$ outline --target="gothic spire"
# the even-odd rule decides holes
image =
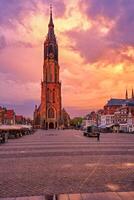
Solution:
[[[44,43],[44,59],[48,58],[51,59],[53,58],[55,61],[58,61],[58,45],[56,39],[56,37],[54,31],[54,26],[52,14],[52,5],[50,5],[50,19],[48,25],[48,31],[46,39]]]
[[[54,27],[53,19],[52,14],[52,4],[50,4],[50,18],[48,26],[50,27]]]
[[[126,88],[126,95],[125,96],[127,101],[128,97],[128,92]]]
[[[50,18],[48,26],[48,34],[47,39],[50,41],[56,42],[56,38],[54,32],[54,26],[52,14],[52,6],[50,3]]]

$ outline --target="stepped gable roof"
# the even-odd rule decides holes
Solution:
[[[130,99],[118,99],[112,98],[108,101],[107,106],[122,106],[124,104],[128,106],[134,106],[134,100]]]

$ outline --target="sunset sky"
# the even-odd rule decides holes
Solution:
[[[42,77],[43,65],[43,43],[46,37],[48,29],[49,13],[49,4],[53,3],[53,16],[55,27],[55,32],[59,47],[60,79],[62,83],[62,104],[72,116],[78,115],[82,115],[93,109],[103,108],[104,105],[110,97],[124,98],[126,87],[131,95],[132,86],[134,89],[134,0],[52,0],[0,0],[0,105],[7,105],[11,108],[15,108],[17,112],[28,116],[32,116],[34,105],[40,103],[40,82]]]

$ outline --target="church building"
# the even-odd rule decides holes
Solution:
[[[108,101],[104,107],[104,114],[114,114],[117,110],[118,109],[122,108],[122,106],[127,106],[129,108],[134,108],[134,92],[132,88],[132,91],[130,99],[128,96],[128,92],[126,89],[125,97],[124,99],[112,98],[109,100]]]
[[[61,94],[61,83],[59,80],[59,71],[60,69],[58,59],[58,45],[56,39],[56,37],[54,31],[54,26],[52,14],[52,7],[50,7],[50,18],[48,26],[48,33],[46,39],[44,43],[44,56],[43,75],[43,79],[41,82],[41,103],[39,107],[35,106],[34,117],[34,126],[39,127],[37,128],[51,129],[55,129],[60,127],[62,123],[62,119]]]

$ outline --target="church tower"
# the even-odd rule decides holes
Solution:
[[[36,108],[34,115],[38,116],[39,119],[40,117],[40,127],[46,129],[52,129],[59,128],[61,121],[61,84],[59,80],[59,72],[58,53],[58,45],[56,39],[56,37],[54,31],[54,26],[52,14],[52,6],[50,6],[50,18],[48,26],[48,33],[46,39],[44,43],[44,50],[43,79],[41,82],[41,103],[38,109]]]

